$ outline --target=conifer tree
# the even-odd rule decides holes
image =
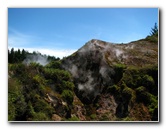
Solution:
[[[158,27],[156,22],[154,26],[151,30],[150,36],[158,36]]]

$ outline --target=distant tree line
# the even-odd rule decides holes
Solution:
[[[14,48],[11,48],[11,50],[8,49],[8,63],[20,63],[24,61],[28,55],[39,55],[47,57],[48,61],[56,61],[61,59],[58,57],[57,58],[53,56],[45,55],[43,55],[39,52],[33,51],[35,52],[31,53],[23,49],[22,50],[18,49],[19,50],[14,50]]]

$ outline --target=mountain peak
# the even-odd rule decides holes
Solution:
[[[103,50],[110,45],[110,43],[97,39],[92,39],[89,41],[76,52],[81,53],[83,53],[93,51],[102,51]]]

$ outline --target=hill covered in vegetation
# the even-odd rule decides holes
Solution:
[[[21,50],[14,51],[14,49],[8,50],[8,120],[11,121],[159,121],[158,114],[159,87],[158,78],[158,34],[155,33],[143,39],[125,44],[115,44],[95,39],[91,40],[88,42],[76,52],[69,56],[62,59],[44,55],[36,52],[30,53],[24,50],[20,51]]]

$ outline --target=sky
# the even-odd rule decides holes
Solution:
[[[30,51],[28,52],[37,51],[43,54],[59,57],[61,58],[70,55],[81,47],[87,42],[92,39],[98,39],[113,43],[127,43],[144,38],[149,34],[155,23],[158,25],[158,8],[8,8],[8,48],[23,49]]]

